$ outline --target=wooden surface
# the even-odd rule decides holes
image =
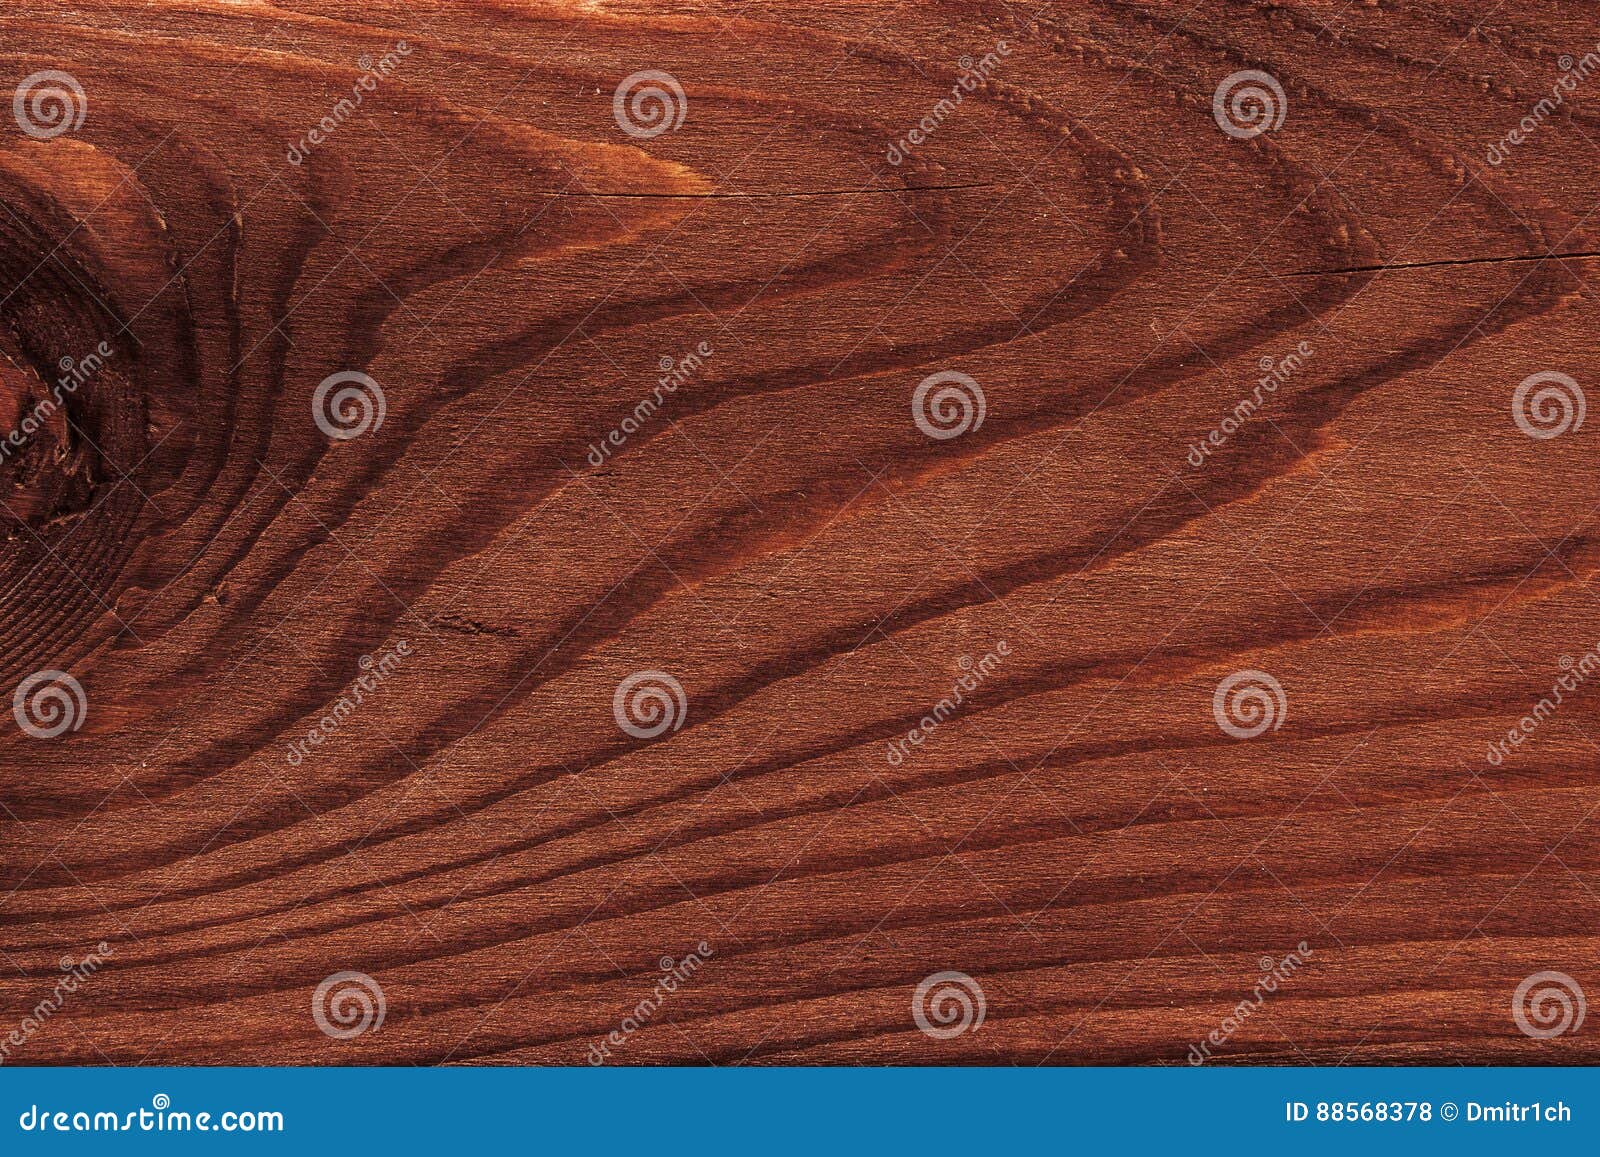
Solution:
[[[1310,954],[1213,1052],[1213,1062],[1582,1062],[1600,1055],[1600,1023],[1529,1036],[1512,1010],[1519,983],[1544,970],[1600,992],[1600,677],[1583,683],[1496,765],[1486,753],[1600,643],[1600,419],[1525,433],[1513,394],[1536,373],[1600,386],[1600,74],[1584,78],[1495,164],[1489,154],[1600,38],[1600,15],[1582,3],[1346,2],[801,3],[19,2],[0,11],[0,90],[51,69],[82,85],[81,126],[36,137],[0,117],[0,417],[12,424],[103,340],[111,355],[1,469],[0,659],[5,697],[35,671],[66,671],[84,690],[73,730],[38,739],[9,716],[0,737],[0,1034],[52,993],[63,957],[107,956],[10,1054],[10,1063],[581,1063],[616,1030],[608,1063],[1184,1063],[1289,952]],[[950,370],[978,383],[984,418],[956,437],[928,437],[912,413],[918,383]],[[364,372],[384,395],[381,426],[330,438],[312,415],[320,382]],[[917,1028],[917,985],[943,970],[970,974],[985,1015],[946,1039]],[[382,988],[384,1019],[346,1040],[318,1028],[315,991],[343,971]],[[642,739],[620,727],[613,697],[635,672],[666,672],[684,691],[663,733]],[[1281,85],[1280,125],[1224,132],[1212,95],[1244,69]],[[1248,739],[1220,727],[1213,694],[1236,671],[1270,675],[1272,726]],[[619,84],[650,69],[682,86],[663,132],[633,135],[613,109]],[[1209,454],[1194,451],[1289,354],[1301,360]],[[689,354],[699,358],[607,454],[600,446]],[[701,965],[641,1019],[660,974],[704,945]],[[932,130],[895,165],[889,147],[931,115]]]

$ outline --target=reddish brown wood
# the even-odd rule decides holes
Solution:
[[[1232,1016],[1216,1062],[1571,1062],[1596,1058],[1596,1024],[1530,1037],[1512,1013],[1520,983],[1545,970],[1600,993],[1600,721],[1584,658],[1600,648],[1600,416],[1561,431],[1557,397],[1599,389],[1596,196],[1600,21],[1587,6],[1544,1],[1483,11],[1457,0],[1000,3],[247,3],[18,2],[0,12],[0,94],[49,69],[81,85],[77,128],[0,119],[0,416],[8,428],[82,374],[0,472],[0,707],[36,671],[66,671],[83,687],[74,729],[48,739],[0,727],[0,1030],[37,1018],[12,1063],[578,1063],[634,1016],[611,1062],[1179,1063]],[[928,437],[912,414],[919,382],[952,371],[978,384],[984,420],[957,437]],[[912,1016],[920,981],[962,971],[983,991],[982,1026],[939,1040]],[[318,386],[339,372],[365,373],[383,396],[382,424],[343,440],[314,422]],[[1283,689],[1274,728],[1240,739],[1218,726],[1213,693],[1235,672],[1264,671]],[[347,1041],[318,1029],[315,991],[348,970],[382,987],[385,1018]],[[632,674],[662,671],[683,688],[674,728],[644,739],[618,726],[613,696]],[[1246,69],[1272,76],[1283,123],[1255,137],[1224,132],[1212,96]],[[619,84],[646,69],[676,80],[666,132],[634,136],[613,114]],[[1304,950],[1303,966],[1242,1018],[1266,964]],[[106,957],[43,1018],[65,956],[78,960]],[[661,969],[704,957],[647,1015]],[[1565,675],[1576,684],[1531,730],[1520,723]],[[1487,754],[1514,727],[1528,735],[1496,764]]]

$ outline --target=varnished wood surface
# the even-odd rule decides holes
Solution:
[[[41,739],[7,716],[0,734],[0,1028],[37,1020],[7,1063],[581,1063],[615,1030],[608,1063],[1173,1063],[1234,1017],[1210,1062],[1577,1062],[1600,1054],[1572,999],[1600,989],[1600,687],[1583,662],[1600,644],[1600,417],[1560,411],[1600,387],[1600,72],[1547,99],[1600,43],[1600,15],[1582,3],[1344,2],[555,3],[19,3],[0,11],[0,94],[49,69],[74,78],[67,126],[0,118],[0,424],[11,428],[104,341],[104,361],[0,465],[0,660],[5,698],[37,671],[71,674],[75,728]],[[382,392],[382,424],[332,438],[314,420],[319,384],[361,372]],[[319,984],[345,971],[369,977],[384,1013],[346,1040],[312,1015]],[[971,976],[983,1021],[929,1034],[913,1016],[919,983],[947,970]],[[1212,98],[1239,71],[1268,73],[1281,123],[1225,131]],[[670,674],[667,728],[645,739],[619,726],[617,688],[637,672]],[[1268,727],[1220,726],[1213,696],[1238,671],[1270,675]],[[919,383],[942,373],[983,416],[930,438],[913,413]],[[648,70],[679,85],[662,107],[614,105],[620,84]],[[92,973],[40,1018],[62,968],[105,945]],[[1537,991],[1514,1013],[1520,984],[1559,972],[1569,1022]],[[1303,964],[1242,1018],[1264,970],[1303,950]],[[694,953],[693,973],[641,1017],[662,972]],[[1575,686],[1529,730],[1521,722],[1564,676]]]

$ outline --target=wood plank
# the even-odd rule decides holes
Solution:
[[[0,690],[17,698],[0,740],[0,1059],[20,1063],[1194,1063],[1243,1063],[1594,1062],[1583,991],[1600,992],[1599,420],[1583,413],[1598,381],[1600,17],[1554,0],[1482,11],[1456,0],[947,2],[543,3],[20,0],[0,13],[0,88],[18,86],[0,151],[0,475]]]

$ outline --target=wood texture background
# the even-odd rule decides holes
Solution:
[[[1600,382],[1599,75],[1493,164],[1487,154],[1600,38],[1592,5],[1448,0],[977,2],[131,3],[19,1],[0,11],[0,90],[42,69],[69,71],[88,102],[77,130],[38,140],[0,118],[1,397],[9,421],[103,339],[114,353],[24,452],[4,462],[0,661],[5,693],[42,668],[71,672],[88,701],[79,729],[48,739],[0,728],[0,1033],[49,995],[63,956],[112,955],[10,1058],[11,1063],[578,1063],[652,991],[660,961],[707,943],[713,955],[611,1058],[618,1063],[1179,1063],[1302,940],[1310,958],[1215,1054],[1218,1062],[1575,1062],[1600,1055],[1600,1024],[1532,1039],[1511,1013],[1518,983],[1546,969],[1600,992],[1600,689],[1585,685],[1498,767],[1484,755],[1600,637],[1600,416],[1546,439],[1514,421],[1513,391],[1537,372]],[[986,1001],[982,1026],[941,1041],[913,1023],[915,987],[943,969],[970,973]],[[352,369],[381,384],[385,421],[357,439],[329,439],[312,420],[317,384]],[[347,1041],[320,1032],[310,1007],[320,981],[349,969],[382,985],[384,1023]],[[1212,692],[1236,670],[1270,672],[1286,696],[1276,729],[1242,740],[1218,728]],[[917,383],[950,370],[982,385],[985,420],[958,438],[927,438],[912,419]],[[637,740],[613,718],[618,683],[651,669],[676,677],[688,700],[677,730]],[[1265,70],[1283,87],[1282,126],[1246,140],[1221,131],[1211,99],[1226,76]],[[647,139],[622,131],[612,94],[636,71],[668,71],[685,91],[682,125]],[[412,654],[304,760],[287,755],[376,657],[405,640]],[[714,352],[600,467],[586,459],[678,359],[704,341]],[[886,751],[1002,640],[1011,652],[959,710],[897,764]],[[1202,467],[1187,455],[1300,342],[1314,353]],[[900,166],[886,155],[1002,39],[1010,53]],[[402,39],[411,52],[300,165],[285,156]]]

